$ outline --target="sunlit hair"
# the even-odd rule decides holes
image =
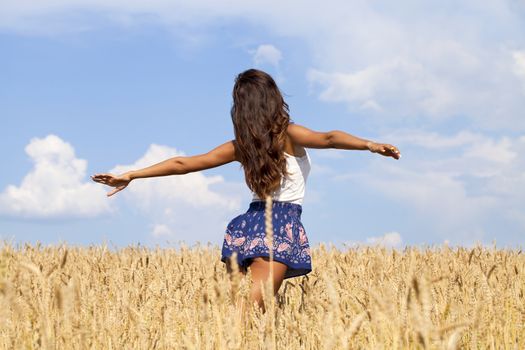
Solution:
[[[281,178],[286,175],[286,159],[284,153],[286,130],[290,121],[288,104],[284,100],[280,91],[272,77],[268,74],[262,71],[254,69],[250,69],[241,73],[236,77],[233,92],[233,104],[231,110],[231,115],[233,123],[236,142],[236,150],[245,173],[245,179],[248,186],[259,198],[263,199],[279,187]]]

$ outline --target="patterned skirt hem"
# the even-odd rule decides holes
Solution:
[[[285,264],[288,268],[285,274],[284,279],[303,276],[306,275],[312,271],[312,265],[308,263],[295,263],[285,259],[273,256],[273,260]],[[249,266],[253,258],[258,257],[268,257],[269,259],[269,254],[261,253],[251,254],[241,256],[238,254],[238,265],[239,265],[245,268]],[[222,255],[220,260],[226,264],[226,260],[232,255]]]

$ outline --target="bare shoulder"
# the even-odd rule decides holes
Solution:
[[[288,125],[287,134],[293,144],[304,147],[309,148],[326,148],[330,147],[329,138],[329,133],[325,132],[321,132],[312,130],[304,126],[294,123]]]

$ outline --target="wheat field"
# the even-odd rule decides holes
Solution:
[[[320,349],[525,349],[525,258],[521,251],[481,247],[467,248],[441,246],[395,250],[378,247],[348,247],[344,250],[322,243],[312,249],[313,271],[307,276],[285,280],[276,298],[264,297],[268,307],[265,313],[254,307],[238,307],[247,300],[250,274],[243,278],[236,273],[231,279],[220,259],[219,246],[197,244],[175,248],[147,248],[136,245],[114,251],[103,245],[87,247],[30,245],[16,246],[4,242],[0,253],[0,349]]]

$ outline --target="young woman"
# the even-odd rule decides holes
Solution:
[[[267,280],[272,268],[274,293],[278,291],[284,279],[305,275],[312,270],[310,250],[305,230],[301,222],[302,204],[305,191],[305,184],[310,168],[310,158],[305,148],[333,148],[351,150],[366,150],[397,159],[401,156],[399,150],[390,144],[378,143],[351,135],[342,131],[316,132],[290,121],[288,106],[271,76],[260,70],[250,69],[236,76],[233,92],[233,104],[231,110],[235,139],[227,142],[204,154],[187,157],[174,157],[146,168],[117,175],[109,174],[96,174],[91,177],[95,181],[115,188],[106,195],[110,196],[124,189],[133,179],[184,174],[216,167],[235,161],[239,161],[244,170],[246,183],[254,195],[247,211],[233,219],[227,226],[223,242],[221,261],[225,262],[228,273],[232,272],[231,257],[235,251],[241,274],[245,275],[249,266],[252,277],[250,298],[264,309],[259,282]],[[272,210],[273,236],[273,262],[269,261],[269,243],[265,233],[265,200],[268,195],[273,199]]]

